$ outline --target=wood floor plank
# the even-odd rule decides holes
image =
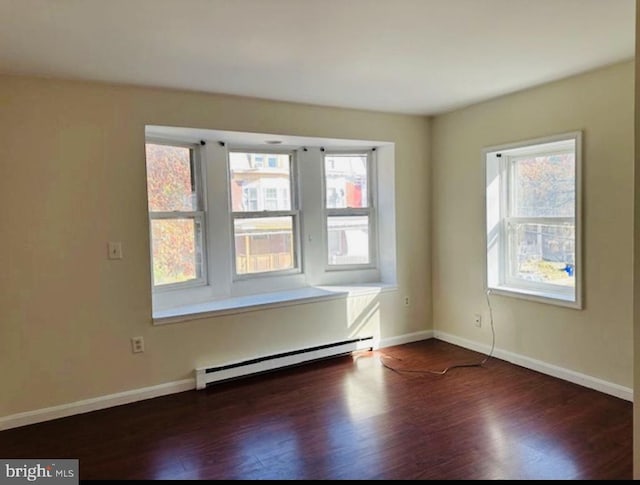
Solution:
[[[410,370],[442,369],[455,363],[481,361],[482,355],[436,340],[431,340],[332,359],[192,391],[0,432],[0,458],[78,458],[81,479],[632,479],[632,403],[492,358],[482,367],[452,369],[445,375],[393,371],[384,366],[380,360],[395,368]]]

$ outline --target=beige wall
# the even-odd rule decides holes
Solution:
[[[485,147],[583,129],[583,173],[585,284],[584,289],[585,307],[582,311],[494,295],[493,300],[497,347],[630,388],[633,380],[632,274],[633,212],[633,102],[634,63],[627,62],[482,103],[434,118],[432,126],[433,240],[433,319],[435,329],[476,342],[491,344],[491,336],[484,290],[484,166],[480,150]],[[473,326],[473,313],[482,313],[485,323],[480,329]]]
[[[0,217],[2,232],[0,259],[0,416],[192,377],[194,366],[224,362],[369,333],[386,338],[431,328],[429,166],[428,119],[417,117],[315,107],[242,98],[98,84],[19,77],[0,77]],[[152,124],[310,136],[382,140],[396,142],[398,291],[376,297],[302,305],[157,327],[151,325],[150,277],[145,189],[144,124]],[[124,260],[110,262],[106,257],[106,241],[123,241]],[[146,353],[132,355],[129,338],[139,335],[145,337]],[[402,307],[401,296],[410,295],[412,306]]]
[[[0,211],[2,224],[0,288],[0,416],[192,377],[193,368],[363,334],[391,337],[432,328],[431,314],[437,329],[477,342],[491,343],[483,290],[484,275],[482,238],[484,208],[482,147],[579,129],[584,130],[585,309],[580,311],[493,296],[498,344],[501,348],[625,386],[632,387],[633,95],[634,63],[624,63],[480,104],[428,120],[417,117],[317,107],[244,98],[0,75]],[[156,327],[150,324],[151,309],[143,142],[145,124],[154,124],[325,137],[388,140],[396,143],[398,291],[377,296],[303,305]],[[122,240],[126,259],[112,262],[106,259],[106,241]],[[129,338],[144,335],[147,352],[131,355]],[[483,313],[485,324],[480,330],[473,327],[473,313]],[[411,307],[402,306],[403,295],[411,296]]]

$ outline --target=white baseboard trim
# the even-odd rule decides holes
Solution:
[[[497,358],[507,361],[516,365],[558,378],[592,389],[632,402],[633,402],[633,389],[568,369],[498,348],[495,348],[493,355]],[[434,338],[472,350],[483,353],[488,354],[490,350],[490,346],[473,341],[437,330],[434,330]]]
[[[375,346],[375,348],[381,348],[399,345],[429,339],[434,337],[434,330],[425,330],[397,336],[386,338],[380,339]]]
[[[157,385],[88,399],[66,404],[0,417],[0,431],[107,408],[139,401],[195,389],[196,385],[195,379],[186,379]],[[497,348],[493,351],[495,357],[509,362],[629,401],[633,403],[633,389],[626,387],[515,353]],[[376,342],[375,348],[382,348],[434,338],[482,353],[490,352],[490,346],[473,341],[437,330],[427,330],[381,339]]]
[[[196,389],[196,379],[187,379],[178,381],[97,397],[56,406],[0,417],[0,431],[23,426],[102,409],[175,393]],[[433,330],[426,330],[379,340],[374,343],[374,348],[381,348],[433,338],[434,334]]]
[[[13,428],[93,411],[161,396],[196,389],[195,379],[187,379],[178,381],[106,395],[61,405],[0,417],[0,431]]]

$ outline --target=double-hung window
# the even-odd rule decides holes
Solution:
[[[249,275],[284,272],[295,272],[299,269],[298,254],[298,243],[299,213],[295,196],[295,173],[293,156],[289,153],[267,154],[255,153],[248,151],[229,151],[229,189],[231,197],[231,221],[234,244],[234,272],[236,279]],[[277,161],[270,164],[278,166],[264,167],[264,158]],[[278,193],[288,195],[285,197],[278,197]]]
[[[375,232],[372,202],[371,161],[371,152],[364,153],[329,153],[324,155],[325,215],[327,250],[327,265],[334,269],[371,266],[375,264],[375,240],[372,236]]]
[[[146,130],[146,160],[151,260],[153,316],[159,321],[177,316],[232,310],[279,301],[324,297],[354,285],[395,285],[395,247],[394,145],[388,142],[283,136],[280,144],[271,143],[275,135],[159,126],[148,126]]]
[[[206,284],[206,271],[204,243],[205,225],[203,196],[199,149],[197,145],[152,143],[146,143],[147,188],[152,258],[152,273],[153,287],[158,290],[201,285]]]
[[[487,266],[488,286],[495,290],[575,307],[581,307],[580,289],[581,266],[580,207],[580,133],[573,133],[556,137],[487,150],[485,154],[487,171]]]

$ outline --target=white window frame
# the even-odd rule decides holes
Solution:
[[[485,190],[486,194],[486,208],[485,231],[487,254],[485,267],[487,289],[499,294],[581,309],[582,305],[582,282],[584,271],[582,256],[582,133],[578,131],[483,149],[483,160],[486,170]],[[534,216],[518,217],[511,214],[513,206],[514,164],[519,160],[536,156],[573,152],[575,157],[575,201],[573,217],[538,217]],[[550,283],[528,281],[513,275],[514,263],[512,259],[510,224],[561,224],[574,222],[575,237],[574,288]]]
[[[259,204],[259,190],[255,187],[243,187],[243,205],[245,201],[248,208],[253,200],[255,203],[256,211],[259,210],[260,205]],[[253,193],[253,196],[250,194]]]
[[[208,283],[207,244],[207,226],[205,213],[206,197],[203,181],[204,176],[202,166],[202,159],[199,145],[182,141],[152,138],[147,138],[144,143],[186,148],[190,150],[196,197],[197,210],[191,211],[152,211],[148,208],[150,246],[151,278],[152,287],[154,292],[162,292],[186,289],[204,286]],[[161,285],[156,285],[154,276],[152,224],[154,220],[170,220],[172,219],[178,220],[187,219],[194,219],[200,226],[200,248],[196,247],[196,254],[200,253],[199,269],[200,277],[188,281]]]
[[[229,202],[230,228],[232,241],[231,245],[232,259],[233,281],[253,280],[257,278],[263,278],[276,277],[280,275],[293,275],[301,273],[300,219],[300,213],[297,194],[298,179],[297,174],[297,165],[295,152],[290,150],[271,150],[254,147],[236,147],[229,148],[227,152],[227,185],[229,193]],[[269,155],[287,155],[289,159],[289,193],[291,197],[291,210],[268,210],[264,208],[263,189],[257,190],[258,202],[258,211],[231,211],[232,206],[230,189],[231,185],[230,153],[240,153],[258,154],[264,158]],[[235,225],[235,220],[240,219],[265,218],[268,217],[292,217],[292,235],[293,261],[294,267],[289,269],[254,273],[238,274],[236,266]],[[267,168],[264,163],[259,168]]]
[[[147,125],[145,129],[145,142],[194,147],[200,162],[199,170],[204,213],[204,225],[202,231],[204,283],[191,287],[191,283],[161,290],[151,287],[154,324],[165,324],[168,314],[172,322],[200,318],[192,315],[209,315],[208,309],[235,309],[241,311],[276,300],[306,298],[310,293],[326,295],[331,287],[342,292],[346,288],[367,286],[390,288],[396,284],[395,168],[395,146],[394,142],[335,139]],[[289,184],[277,186],[279,198],[288,194],[298,215],[294,219],[296,269],[235,276],[235,244],[233,233],[229,155],[230,151],[266,154],[291,153],[292,168]],[[346,154],[371,152],[368,168],[370,243],[375,246],[370,252],[370,264],[347,267],[327,268],[327,263],[324,164],[325,146],[330,153]],[[277,137],[285,141],[277,147],[264,142]],[[255,217],[264,217],[263,207],[259,207]],[[258,205],[262,203],[262,195],[258,187]]]
[[[375,150],[338,150],[324,151],[322,157],[322,198],[323,220],[323,237],[325,257],[325,271],[350,271],[377,268],[377,243],[378,239],[377,232],[375,206],[376,198]],[[367,189],[366,199],[367,203],[367,208],[327,208],[327,187],[326,158],[333,156],[352,156],[355,155],[366,155]],[[329,217],[364,216],[368,216],[369,262],[360,264],[329,264],[329,238],[328,221]]]
[[[263,207],[267,210],[278,210],[276,209],[267,209],[269,203],[275,203],[276,208],[280,205],[281,199],[278,193],[278,188],[272,187],[265,187],[263,190]],[[274,192],[273,197],[270,197],[269,194],[272,190]]]

